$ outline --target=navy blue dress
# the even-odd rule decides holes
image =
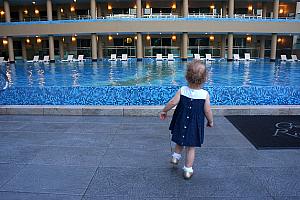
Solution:
[[[206,97],[208,93],[204,89],[199,90],[195,90],[191,89],[186,86],[182,86],[181,91],[180,100],[176,108],[171,121],[169,129],[172,135],[172,141],[181,146],[201,147],[201,144],[203,144],[204,138],[204,117],[205,119],[204,110],[204,105]]]

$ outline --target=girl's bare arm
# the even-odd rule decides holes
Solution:
[[[207,95],[204,106],[204,113],[207,120],[207,126],[209,127],[213,127],[213,117],[210,104],[210,98],[208,93]]]
[[[163,109],[161,113],[160,114],[160,119],[162,119],[162,120],[166,118],[167,114],[167,112],[177,105],[179,103],[180,97],[180,93],[181,95],[180,88],[175,95],[166,105]]]

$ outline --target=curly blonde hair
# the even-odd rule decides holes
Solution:
[[[201,85],[202,84],[206,81],[207,77],[207,73],[205,65],[199,60],[193,60],[187,64],[187,68],[185,77],[188,83],[191,84],[197,84]]]

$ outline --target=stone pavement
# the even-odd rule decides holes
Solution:
[[[126,199],[216,199],[279,200],[283,199],[292,200],[300,199],[300,150],[257,150],[223,117],[215,117],[215,127],[211,129],[206,129],[205,145],[197,151],[194,167],[194,176],[190,181],[182,178],[182,161],[177,169],[169,163],[170,151],[168,128],[169,121],[161,121],[157,118],[150,117],[58,116],[38,116],[0,115],[0,200],[7,200],[56,200]]]

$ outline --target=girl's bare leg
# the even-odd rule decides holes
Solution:
[[[175,152],[179,154],[181,154],[182,150],[183,150],[183,146],[181,146],[177,144],[176,144],[175,148]]]
[[[193,166],[193,164],[195,156],[195,147],[186,147],[186,161],[185,166],[189,168]]]

